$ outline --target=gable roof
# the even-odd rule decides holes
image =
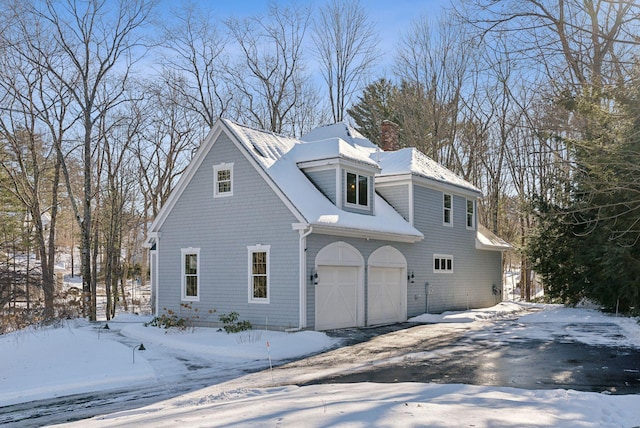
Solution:
[[[413,242],[423,239],[423,234],[412,226],[385,201],[375,193],[375,211],[374,216],[349,212],[340,209],[324,196],[297,166],[298,159],[304,159],[305,150],[314,151],[314,149],[301,149],[294,145],[306,145],[302,141],[280,136],[270,132],[245,127],[222,118],[223,123],[231,130],[236,140],[253,158],[303,217],[309,225],[313,227],[315,232],[338,235],[367,237],[399,241]],[[301,154],[295,155],[299,149]]]
[[[445,184],[449,184],[474,193],[481,194],[479,189],[450,170],[439,164],[415,148],[405,148],[392,152],[381,152],[375,155],[380,158],[379,162],[382,168],[382,170],[379,176],[388,176],[410,174],[414,175]]]
[[[340,138],[330,138],[328,139],[315,141],[302,144],[298,144],[285,156],[298,164],[306,162],[338,158],[345,159],[371,167],[378,171],[380,170],[380,166],[369,156],[369,152],[361,150],[348,143]]]

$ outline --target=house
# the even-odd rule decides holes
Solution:
[[[343,123],[318,128],[298,140],[251,128],[221,119],[213,127],[150,228],[147,243],[150,253],[154,308],[157,315],[168,309],[180,313],[181,304],[189,304],[203,313],[215,308],[216,318],[207,320],[215,325],[219,314],[237,313],[255,326],[283,329],[308,329],[323,330],[401,322],[421,313],[492,306],[499,301],[502,281],[502,252],[510,246],[477,224],[477,202],[481,191],[413,148],[385,152]]]

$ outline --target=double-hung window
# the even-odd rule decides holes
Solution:
[[[369,203],[369,178],[368,176],[350,172],[346,172],[346,200],[347,204],[354,205],[361,207],[368,207]]]
[[[182,262],[181,279],[182,300],[189,301],[199,301],[200,291],[200,281],[199,276],[200,270],[199,266],[200,256],[199,258],[200,248],[184,248],[181,250]]]
[[[466,211],[467,209],[466,218],[466,223],[467,229],[475,229],[475,202],[472,200],[467,199],[466,202]]]
[[[249,298],[249,302],[260,303],[269,303],[269,280],[270,246],[266,245],[258,245],[248,247]]]
[[[452,195],[448,194],[443,194],[443,225],[450,226],[452,226]]]
[[[433,262],[433,269],[434,273],[453,273],[453,256],[449,255],[438,254],[434,254]]]
[[[223,163],[214,166],[214,198],[229,196],[233,196],[233,163]]]

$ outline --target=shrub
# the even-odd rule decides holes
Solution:
[[[238,321],[239,315],[237,312],[232,312],[228,314],[223,314],[219,316],[220,321],[224,324],[223,328],[227,334],[231,333],[235,333],[252,329],[252,326],[250,322],[245,320],[241,321]]]

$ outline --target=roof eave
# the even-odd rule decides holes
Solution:
[[[415,243],[424,239],[424,235],[418,235],[389,232],[362,229],[358,229],[340,226],[317,223],[312,223],[313,229],[313,233],[327,235],[366,239],[367,240],[372,239],[396,242],[411,243]]]

